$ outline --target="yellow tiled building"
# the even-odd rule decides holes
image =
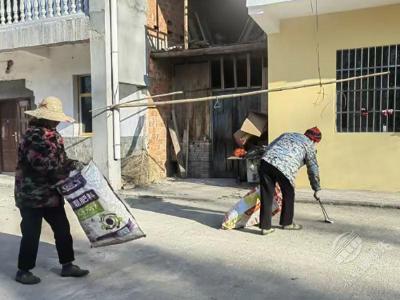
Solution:
[[[249,13],[268,34],[268,80],[270,88],[345,78],[390,70],[390,75],[341,84],[314,87],[269,94],[268,105],[270,140],[287,131],[302,132],[310,127],[319,126],[323,133],[323,139],[318,149],[318,155],[321,171],[322,188],[361,190],[392,191],[400,191],[400,1],[380,0],[317,0],[248,0]],[[309,186],[305,170],[304,169],[296,182],[299,187]]]

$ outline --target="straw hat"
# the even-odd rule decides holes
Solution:
[[[28,111],[25,111],[25,114],[32,116],[38,119],[45,119],[55,121],[64,122],[68,122],[73,123],[75,120],[71,117],[68,116],[63,112],[62,103],[60,99],[56,97],[51,96],[42,100],[37,109]]]

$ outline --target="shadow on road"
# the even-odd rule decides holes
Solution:
[[[19,249],[20,241],[21,237],[4,233],[0,233],[0,243],[1,247],[0,254],[0,273],[6,276],[6,277],[13,278],[17,269],[17,264]],[[38,259],[38,264],[39,264],[50,259],[53,261],[58,259],[58,257],[54,245],[44,242],[40,242],[39,248]]]
[[[331,300],[351,298],[351,289],[347,294],[342,291],[326,290],[315,284],[306,277],[296,276],[282,271],[274,272],[267,266],[259,266],[228,264],[221,258],[213,256],[201,255],[201,251],[177,251],[173,249],[165,249],[160,246],[150,245],[143,240],[126,244],[96,249],[86,249],[86,253],[78,257],[80,261],[91,269],[91,275],[84,279],[64,279],[54,275],[49,267],[53,264],[55,255],[54,246],[46,243],[41,243],[40,248],[41,261],[37,263],[39,268],[46,264],[46,276],[41,284],[33,288],[19,285],[12,280],[15,270],[16,256],[20,237],[6,234],[0,234],[0,242],[2,246],[0,252],[0,276],[5,275],[6,279],[1,280],[1,291],[11,295],[10,300],[29,299],[53,300],[66,299],[114,299],[118,300],[133,299],[145,300],[150,299],[220,299],[266,299],[273,300],[284,299]],[[384,292],[387,299],[399,299],[399,291],[386,290],[384,291],[374,291],[380,295]]]
[[[248,268],[237,268],[233,266],[226,266],[220,261],[213,259],[193,257],[189,254],[184,257],[155,247],[129,243],[123,246],[102,248],[101,252],[105,255],[93,255],[93,250],[88,250],[93,264],[92,273],[87,279],[83,280],[64,279],[53,275],[43,279],[42,283],[34,288],[13,282],[19,237],[6,234],[0,234],[0,241],[3,246],[0,252],[1,265],[0,273],[10,280],[2,280],[2,285],[10,289],[13,296],[10,300],[19,299],[100,299],[153,299],[246,299],[281,299],[282,290],[287,290],[285,299],[297,299],[294,295],[302,295],[304,299],[338,299],[336,295],[327,295],[320,291],[302,287],[301,279],[295,281],[288,276],[287,278],[269,272],[267,267],[263,272],[252,270]],[[38,267],[49,263],[47,255],[52,256],[54,246],[41,242],[40,249],[41,255],[44,259]],[[113,258],[107,258],[107,252],[114,252]],[[87,263],[89,255],[80,258]],[[45,273],[54,273],[51,269]]]
[[[124,199],[132,208],[159,213],[176,217],[183,218],[195,221],[204,225],[218,229],[220,228],[222,223],[225,212],[214,210],[178,204],[164,201],[164,199],[160,197],[141,197],[135,198],[129,197]]]
[[[386,226],[382,228],[379,223],[377,224],[365,225],[367,224],[356,224],[345,221],[337,217],[334,224],[327,224],[323,222],[319,221],[315,224],[311,219],[299,216],[295,219],[301,223],[305,223],[312,224],[312,226],[307,226],[307,230],[330,233],[333,234],[340,235],[346,232],[354,232],[360,235],[361,238],[371,240],[377,242],[383,242],[398,245],[400,245],[399,233],[398,230],[391,229]]]

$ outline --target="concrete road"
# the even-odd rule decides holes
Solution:
[[[323,223],[321,211],[317,204],[297,203],[295,213],[297,222],[304,225],[304,230],[296,232],[278,230],[270,236],[260,236],[257,228],[235,231],[219,230],[224,212],[232,206],[241,192],[230,189],[228,194],[224,193],[224,186],[203,186],[200,192],[185,190],[185,198],[179,195],[179,183],[173,183],[178,194],[159,197],[133,191],[126,198],[142,228],[148,234],[147,238],[120,245],[96,249],[91,249],[72,212],[68,207],[76,249],[77,263],[92,270],[90,276],[83,279],[67,279],[57,276],[60,270],[51,232],[46,224],[43,231],[35,273],[43,279],[41,285],[26,287],[13,281],[19,244],[19,214],[13,205],[12,186],[0,186],[0,299],[53,299],[211,299],[215,300],[230,299],[305,299],[400,299],[400,231],[399,210],[361,207],[327,206],[328,213],[337,221],[332,225]]]

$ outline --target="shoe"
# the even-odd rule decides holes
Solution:
[[[282,229],[287,230],[301,230],[303,228],[302,225],[296,224],[294,223],[289,225],[283,226],[282,225]]]
[[[38,277],[32,274],[31,272],[27,271],[18,270],[16,274],[15,280],[20,283],[28,285],[32,285],[37,284],[41,282],[41,279]]]
[[[79,266],[73,265],[72,263],[70,264],[63,265],[61,273],[62,278],[63,277],[83,277],[88,275],[90,271],[81,269]]]
[[[276,230],[272,228],[270,229],[262,229],[261,231],[261,235],[267,235],[272,233]]]

